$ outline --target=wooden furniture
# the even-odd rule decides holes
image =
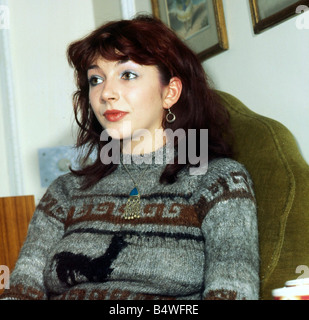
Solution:
[[[12,271],[18,258],[19,252],[27,234],[28,226],[35,209],[35,203],[33,194],[28,196],[4,197],[0,197],[0,265],[8,266],[10,272]],[[0,294],[4,291],[0,290]]]

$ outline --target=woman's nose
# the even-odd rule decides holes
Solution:
[[[110,101],[117,100],[119,99],[119,95],[116,84],[111,80],[105,80],[104,86],[103,86],[101,94],[101,99],[104,101]]]

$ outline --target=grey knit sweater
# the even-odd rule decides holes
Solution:
[[[171,299],[259,299],[259,263],[256,206],[252,184],[248,173],[242,165],[230,159],[218,159],[210,162],[206,174],[190,175],[187,169],[180,172],[177,182],[171,185],[161,185],[158,181],[168,156],[165,147],[144,157],[153,162],[138,187],[141,193],[142,213],[140,219],[126,220],[122,218],[128,196],[134,184],[122,164],[111,174],[86,191],[78,190],[82,179],[70,174],[62,175],[52,183],[37,207],[29,227],[27,238],[23,246],[17,263],[10,279],[10,289],[6,290],[1,298],[10,299]],[[133,177],[137,177],[148,164],[144,163],[137,165],[133,157],[132,164],[126,164]],[[164,164],[153,164],[158,152],[163,154]]]

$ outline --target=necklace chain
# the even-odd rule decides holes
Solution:
[[[133,176],[132,176],[130,172],[126,166],[122,161],[121,159],[121,162],[127,172],[131,178],[134,183],[135,186],[138,186],[138,184],[141,180],[143,177],[145,173],[148,169],[150,165],[147,166],[144,170],[140,176],[138,180],[138,182],[136,182],[136,181]]]

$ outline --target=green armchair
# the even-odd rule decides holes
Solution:
[[[234,139],[235,159],[245,165],[251,176],[254,183],[257,203],[258,213],[260,256],[260,299],[265,300],[272,299],[272,289],[283,287],[286,281],[295,279],[300,276],[309,278],[309,273],[298,274],[298,269],[309,270],[309,233],[309,167],[301,155],[295,140],[289,130],[279,122],[260,115],[250,110],[236,98],[229,94],[222,92],[217,92],[230,113],[232,126],[235,134]]]

